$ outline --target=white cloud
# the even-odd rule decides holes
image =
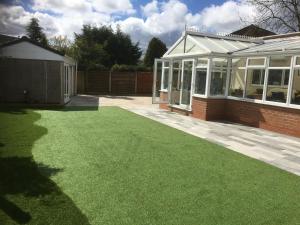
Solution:
[[[96,11],[102,13],[106,14],[119,13],[131,14],[135,12],[131,3],[130,0],[33,0],[33,9],[35,10],[48,11],[56,13],[64,14],[70,12],[77,12],[84,13]]]
[[[130,17],[121,21],[117,21],[121,26],[121,28],[132,36],[133,40],[141,42],[143,48],[145,48],[150,38],[154,36],[159,37],[169,45],[175,42],[184,29],[185,25],[198,28],[204,32],[223,32],[227,33],[239,29],[246,24],[241,23],[241,18],[247,21],[251,21],[255,15],[255,11],[253,7],[247,4],[245,0],[239,0],[235,1],[231,0],[226,2],[221,5],[212,5],[203,9],[197,13],[192,14],[184,3],[178,0],[171,0],[162,3],[158,3],[154,0],[153,1],[141,7],[143,14],[147,17],[143,19],[141,18]]]
[[[91,2],[94,9],[100,12],[105,13],[126,13],[131,14],[135,12],[135,11],[133,8],[133,6],[129,0],[92,0]]]
[[[230,0],[220,5],[212,5],[207,7],[196,13],[191,13],[186,4],[178,0],[167,0],[163,2],[153,0],[147,4],[140,6],[141,11],[145,17],[141,18],[128,14],[135,12],[130,0],[33,0],[32,8],[34,12],[28,12],[21,6],[16,6],[0,5],[0,30],[5,33],[10,34],[24,34],[24,28],[32,16],[38,18],[48,37],[59,35],[67,35],[72,38],[74,32],[79,33],[83,24],[91,24],[96,26],[105,25],[111,25],[115,28],[118,23],[122,30],[130,35],[135,42],[139,41],[144,49],[147,45],[149,40],[154,36],[161,38],[169,46],[176,41],[184,29],[185,24],[199,28],[204,31],[213,32],[230,32],[240,28],[244,25],[240,22],[240,18],[251,20],[255,14],[255,10],[243,0]],[[117,19],[118,14],[122,16]]]
[[[221,5],[213,5],[204,9],[199,14],[198,20],[201,24],[205,28],[210,31],[219,32],[230,32],[239,28],[244,24],[241,23],[241,19],[248,21],[252,21],[255,15],[255,11],[254,7],[248,4],[244,1],[235,1],[231,0],[226,2]],[[198,15],[194,15],[197,17]]]
[[[23,6],[18,6],[0,5],[0,30],[4,33],[14,35],[25,35],[25,27],[28,23],[32,17],[39,18],[40,23],[48,37],[52,37],[58,35],[67,35],[71,38],[73,38],[73,32],[79,32],[84,24],[91,24],[95,26],[99,26],[105,24],[109,24],[112,22],[112,18],[110,14],[108,14],[97,12],[87,5],[83,7],[78,3],[82,0],[76,0],[70,4],[69,0],[65,0],[58,8],[54,6],[59,3],[57,0],[51,1],[41,1],[41,4],[36,4],[32,7],[36,12],[29,12],[24,10]],[[50,3],[52,7],[51,10],[46,11],[47,7],[50,7]],[[48,13],[50,11],[53,13]]]
[[[29,21],[33,14],[25,11],[23,7],[19,6],[10,6],[8,7],[4,5],[0,4],[0,31],[6,34],[19,35],[24,35],[24,28]]]
[[[159,12],[158,3],[158,1],[157,0],[153,0],[153,1],[143,6],[141,6],[141,11],[142,9],[143,15],[145,15],[147,17],[151,16],[152,15]]]

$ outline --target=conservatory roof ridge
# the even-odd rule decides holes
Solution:
[[[206,37],[210,38],[227,40],[236,41],[247,42],[254,43],[259,44],[257,43],[261,43],[265,42],[261,39],[253,37],[237,35],[225,34],[215,34],[207,33],[196,31],[190,30],[186,30],[184,33],[184,35],[189,35],[193,36]]]
[[[262,37],[261,37],[258,39],[269,40],[280,39],[285,38],[298,37],[300,36],[300,32],[291,32],[289,33],[279,34],[266,36]]]

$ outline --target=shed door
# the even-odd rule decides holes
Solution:
[[[154,69],[153,86],[153,93],[152,100],[153,104],[165,103],[169,103],[170,84],[171,78],[171,64],[169,60],[157,59],[155,59]]]

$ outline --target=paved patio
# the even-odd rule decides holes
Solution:
[[[300,176],[300,139],[293,137],[271,132],[261,129],[235,124],[223,122],[217,122],[205,121],[159,109],[157,105],[151,104],[151,97],[140,97],[122,96],[118,97],[114,96],[75,96],[69,105],[88,104],[93,103],[102,106],[118,106],[140,115],[154,120],[185,132],[221,145],[240,153],[265,162]]]
[[[152,98],[148,96],[123,96],[101,95],[78,95],[72,97],[70,102],[66,105],[69,106],[116,106],[128,109],[133,109],[137,108],[141,109],[146,108],[154,108],[152,109],[158,108],[158,105],[152,104]]]

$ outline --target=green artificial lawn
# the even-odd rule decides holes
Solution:
[[[91,108],[45,109],[25,109],[3,106],[0,110],[0,224],[85,225],[90,224],[101,225],[243,225],[249,224],[290,225],[300,224],[300,178],[294,175],[253,159],[244,156],[217,145],[195,137],[116,107]]]

